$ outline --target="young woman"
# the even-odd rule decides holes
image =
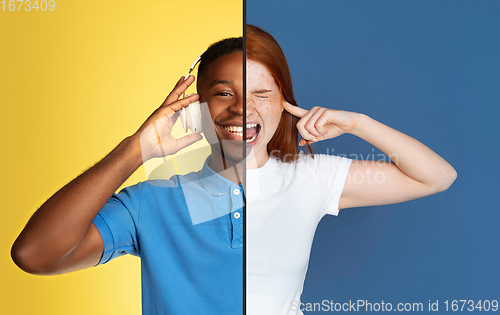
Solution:
[[[247,75],[247,145],[251,146],[252,158],[247,161],[247,231],[246,235],[247,305],[248,314],[300,314],[300,297],[307,269],[310,251],[317,224],[325,214],[337,215],[340,209],[398,203],[438,193],[448,188],[457,176],[453,167],[437,154],[420,142],[363,114],[314,106],[311,110],[300,109],[294,98],[290,73],[286,59],[279,45],[271,35],[255,26],[246,25]],[[339,136],[345,133],[353,134],[372,144],[391,158],[392,162],[375,161],[359,163],[355,160],[330,155],[298,153],[297,145],[307,145]],[[298,144],[298,133],[302,138]]]

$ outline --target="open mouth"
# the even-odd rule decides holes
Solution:
[[[251,143],[256,140],[259,134],[260,130],[260,125],[256,123],[250,123],[246,125],[246,141],[247,143]],[[223,126],[224,129],[229,132],[233,134],[242,138],[243,136],[243,127],[241,126]]]

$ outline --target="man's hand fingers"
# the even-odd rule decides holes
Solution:
[[[199,99],[199,95],[197,94],[195,94],[180,100],[178,100],[170,104],[165,104],[161,106],[163,107],[167,107],[172,110],[174,111],[178,111],[179,110],[183,107],[187,106],[192,103],[197,101]]]
[[[187,89],[194,81],[195,79],[193,75],[190,75],[185,81],[183,77],[179,80],[174,88],[163,103],[162,106],[171,104],[172,103],[178,100]]]
[[[305,115],[307,114],[308,110],[303,109],[297,106],[291,104],[285,101],[284,104],[284,108],[285,110],[293,115],[298,117],[301,118]]]
[[[203,137],[201,134],[188,134],[190,135],[186,135],[180,138],[175,140],[176,142],[176,147],[177,151],[173,153],[175,153],[184,148],[204,138]]]
[[[180,115],[180,111],[177,111],[167,116],[170,118],[170,119],[172,123],[172,124],[176,124],[175,123]]]
[[[181,85],[184,81],[185,77],[183,76],[182,76],[175,85],[174,88],[174,89]]]

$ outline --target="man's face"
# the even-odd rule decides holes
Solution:
[[[242,90],[243,84],[243,53],[239,51],[219,57],[209,64],[203,76],[199,78],[198,87],[198,93],[200,96],[200,103],[207,102],[215,131],[225,158],[238,162],[243,159],[243,94]]]
[[[247,140],[247,145],[252,145],[253,154],[255,155],[257,167],[261,167],[268,160],[267,145],[276,131],[280,121],[283,108],[283,98],[280,90],[274,78],[266,66],[259,62],[248,59],[246,61],[247,73],[246,90],[247,88],[246,101],[246,110],[247,126],[257,125],[249,135],[249,129],[247,129],[247,136],[253,136],[251,141]]]

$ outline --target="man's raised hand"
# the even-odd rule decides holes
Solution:
[[[195,94],[179,100],[181,96],[194,81],[194,76],[189,76],[185,81],[183,76],[178,81],[173,89],[159,108],[150,116],[133,136],[134,137],[140,139],[143,162],[156,157],[162,157],[174,154],[183,148],[188,146],[202,139],[201,134],[192,134],[186,135],[178,139],[174,138],[171,133],[174,124],[179,116],[179,110],[184,107],[198,100],[200,95]]]

